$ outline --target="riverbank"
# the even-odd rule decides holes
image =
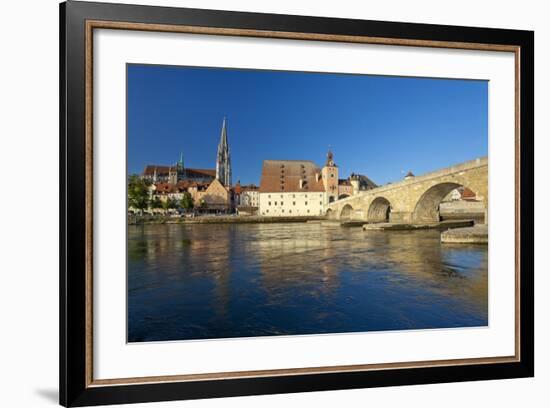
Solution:
[[[306,216],[284,217],[249,216],[225,215],[220,216],[199,216],[191,218],[181,217],[157,216],[128,216],[128,225],[163,224],[243,224],[266,223],[302,223],[314,221],[321,221],[324,217]]]

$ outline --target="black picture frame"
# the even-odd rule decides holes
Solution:
[[[534,376],[534,32],[528,31],[373,21],[160,7],[68,1],[60,5],[60,254],[60,403],[65,406],[80,406],[267,394],[481,380],[527,377]],[[519,130],[522,142],[516,160],[520,176],[517,193],[521,202],[516,243],[522,248],[516,265],[519,269],[519,361],[503,363],[448,365],[361,371],[333,372],[247,378],[93,386],[87,379],[87,308],[90,302],[86,279],[86,207],[88,199],[86,189],[86,22],[90,20],[240,29],[397,39],[519,46]]]

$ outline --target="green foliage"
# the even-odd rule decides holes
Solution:
[[[142,211],[148,208],[149,204],[149,188],[150,183],[136,175],[129,176],[128,185],[128,202],[129,206],[138,210]]]
[[[193,199],[190,193],[188,192],[186,192],[183,194],[183,198],[182,198],[180,203],[181,207],[187,210],[189,209],[193,209],[194,205]]]
[[[162,203],[162,208],[164,208],[166,210],[170,209],[174,209],[178,208],[178,204],[176,200],[172,198],[168,198],[167,200]]]
[[[155,196],[153,200],[151,202],[151,208],[155,209],[159,209],[163,208],[163,204],[159,197],[157,196]]]

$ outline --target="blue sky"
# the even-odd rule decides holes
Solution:
[[[183,151],[186,167],[215,168],[216,151],[223,117],[227,117],[229,142],[232,160],[233,182],[259,184],[263,159],[312,160],[322,167],[330,145],[342,179],[353,172],[367,175],[378,184],[400,180],[409,170],[418,175],[486,155],[488,150],[488,81],[479,81],[271,71],[140,65],[128,65],[128,173],[140,173],[146,164],[174,164]]]

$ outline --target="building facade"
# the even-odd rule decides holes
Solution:
[[[197,208],[213,212],[228,213],[232,211],[232,198],[230,189],[223,185],[220,180],[216,179],[210,183],[206,189],[202,189],[197,192],[195,202]]]
[[[326,200],[325,188],[322,178],[322,171],[312,161],[274,160],[264,160],[259,192],[259,213],[263,216],[319,216],[324,214],[324,208]]]
[[[239,205],[250,207],[259,207],[259,187],[252,185],[250,186],[242,186],[242,190],[240,196],[240,200]]]

